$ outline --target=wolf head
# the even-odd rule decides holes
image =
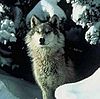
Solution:
[[[60,22],[59,18],[55,15],[47,22],[42,23],[38,20],[39,19],[34,16],[31,18],[31,30],[29,34],[27,36],[28,40],[27,38],[27,43],[28,43],[32,42],[30,43],[35,45],[34,46],[38,47],[43,48],[58,46],[61,47],[59,46],[64,46],[64,37],[62,33],[60,32],[59,27]]]

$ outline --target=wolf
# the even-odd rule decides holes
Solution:
[[[65,43],[65,39],[63,33],[62,34],[59,28],[60,28],[60,21],[58,16],[56,15],[54,15],[49,21],[42,23],[40,23],[38,19],[34,16],[31,19],[31,28],[30,32],[28,32],[25,38],[25,42],[27,46],[28,50],[28,54],[31,58],[32,64],[33,74],[35,77],[35,79],[41,90],[42,91],[43,99],[55,99],[54,96],[54,92],[57,87],[61,85],[66,83],[73,82],[75,78],[75,73],[74,66],[71,60],[70,61],[69,57],[67,63],[64,55],[65,53],[64,49]]]

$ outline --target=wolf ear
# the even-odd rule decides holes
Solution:
[[[40,23],[38,18],[36,16],[32,16],[31,20],[30,24],[31,22],[31,28],[33,28],[38,24]]]
[[[50,21],[53,26],[59,28],[60,21],[58,16],[57,15],[53,15],[53,16]]]

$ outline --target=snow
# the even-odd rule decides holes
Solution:
[[[98,69],[93,75],[79,82],[68,84],[63,85],[57,88],[56,92],[55,90],[55,95],[56,99],[95,99],[99,99],[100,97],[99,93],[100,89],[99,85],[100,81],[100,69]],[[33,99],[37,97],[39,99],[41,99],[41,96],[39,88],[38,89],[37,85],[33,85],[27,82],[20,79],[14,78],[7,75],[1,74],[0,75],[0,99]],[[0,2],[0,43],[6,44],[8,41],[12,42],[16,42],[17,39],[15,35],[16,35],[16,30],[14,30],[19,28],[22,17],[22,12],[20,8],[16,6],[13,10],[14,18],[15,20],[13,21],[8,18],[9,16],[2,19],[1,16],[2,13],[6,13],[4,9],[3,10],[3,6]],[[82,14],[87,10],[85,9],[89,9],[89,7],[88,5],[84,5],[84,6],[80,4],[79,3],[78,1],[82,2],[81,1],[83,0],[66,0],[69,4],[72,1],[76,1],[76,2],[72,4],[73,8],[73,13],[72,18],[75,22],[83,27],[87,24],[89,28],[85,35],[85,39],[91,44],[95,44],[94,45],[98,42],[98,39],[100,42],[100,22],[98,22],[91,26],[91,24],[88,25],[87,20],[81,19],[83,20],[79,20],[82,16],[83,18]],[[26,24],[28,25],[32,16],[34,15],[41,19],[42,20],[47,20],[48,15],[49,16],[51,17],[55,14],[59,16],[59,18],[66,18],[66,16],[63,10],[58,6],[57,7],[57,2],[61,1],[59,0],[41,0],[29,13],[26,18]],[[0,56],[0,65],[2,66],[6,64],[6,65],[10,65],[12,63],[12,59],[8,57],[6,58]],[[94,4],[96,4],[96,7],[99,3],[100,5],[100,0],[95,0],[91,3]],[[73,31],[72,32],[76,29],[73,29],[69,32]],[[74,40],[78,39],[74,37],[74,39],[72,38]],[[0,51],[2,50],[1,48]],[[88,1],[90,0],[86,0]],[[8,51],[7,53],[9,53]],[[99,14],[98,15],[99,17]],[[98,19],[99,21],[99,18]],[[13,67],[14,69],[14,66]]]
[[[99,18],[100,14],[100,9],[99,11],[100,5],[100,0],[85,0],[87,1],[81,0],[74,0],[76,1],[72,3],[73,10],[72,13],[72,19],[77,25],[81,25],[83,28],[87,26],[88,28],[88,29],[85,36],[86,41],[90,43],[91,45],[95,45],[99,43],[100,39],[99,34],[100,36],[100,16]],[[67,1],[68,3],[68,0]]]
[[[16,42],[17,37],[16,39],[15,34],[16,33],[15,30],[15,26],[13,21],[8,19],[3,19],[5,20],[1,20],[0,25],[0,42],[5,44],[9,41],[12,42]]]
[[[32,85],[32,84],[27,82],[23,80],[8,76],[9,75],[0,74],[0,99],[33,99],[38,98],[36,99],[41,99],[41,96],[39,88],[38,89],[37,85]]]
[[[75,83],[67,84],[61,86],[56,89],[55,94],[56,99],[99,99],[100,97],[100,92],[99,94],[100,90],[100,85],[99,87],[100,83],[100,67],[94,74],[87,78],[81,81]]]
[[[1,30],[5,30],[11,33],[15,33],[15,31],[14,22],[8,19],[3,19],[5,20],[1,20]]]
[[[35,15],[36,16],[41,20],[47,20],[48,15],[50,17],[51,17],[56,14],[60,19],[65,18],[66,20],[66,16],[64,12],[57,4],[57,0],[41,0],[29,13],[26,18],[26,24],[28,25],[32,16]]]
[[[11,15],[13,14],[14,20],[13,22],[12,19],[9,18],[10,12],[10,10],[11,8],[4,5],[3,6],[1,2],[0,4],[0,42],[6,45],[6,44],[8,41],[12,42],[16,42],[17,39],[15,35],[16,34],[16,30],[15,29],[19,30],[17,29],[20,27],[20,23],[22,18],[22,12],[20,8],[16,6],[14,6],[16,7],[12,6],[12,10]]]
[[[16,97],[8,90],[8,89],[2,81],[0,81],[0,98],[3,99],[20,99]]]
[[[0,12],[4,13],[5,12],[3,8],[3,6],[0,2]]]
[[[0,66],[2,66],[3,68],[4,65],[11,66],[12,60],[12,58],[8,57],[2,57],[0,54]],[[1,49],[0,48],[0,50],[1,50]]]
[[[88,7],[87,5],[83,6],[79,4],[78,3],[78,2],[75,3],[71,6],[73,6],[72,17],[73,21],[78,25],[80,25],[84,28],[85,25],[86,27],[86,22],[83,22],[86,20],[82,21],[84,20],[80,21],[82,20],[78,20],[82,17],[82,15],[84,12]]]
[[[100,39],[99,34],[100,36],[100,22],[97,22],[97,23],[90,27],[86,33],[85,36],[86,41],[89,42],[90,42],[91,45],[96,45],[97,41],[98,42],[100,43],[98,40]]]

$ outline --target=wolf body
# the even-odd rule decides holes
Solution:
[[[66,65],[64,54],[65,54],[64,47],[64,36],[59,30],[59,19],[58,17],[54,15],[49,22],[41,23],[39,24],[38,20],[34,16],[31,20],[31,30],[27,35],[25,40],[28,48],[28,53],[29,55],[32,59],[32,63],[33,73],[35,77],[36,81],[38,84],[42,92],[43,98],[44,99],[55,99],[54,96],[54,92],[57,87],[61,85],[72,81],[73,83],[75,76],[75,72],[73,66],[73,65],[70,59],[68,59],[68,63]]]

